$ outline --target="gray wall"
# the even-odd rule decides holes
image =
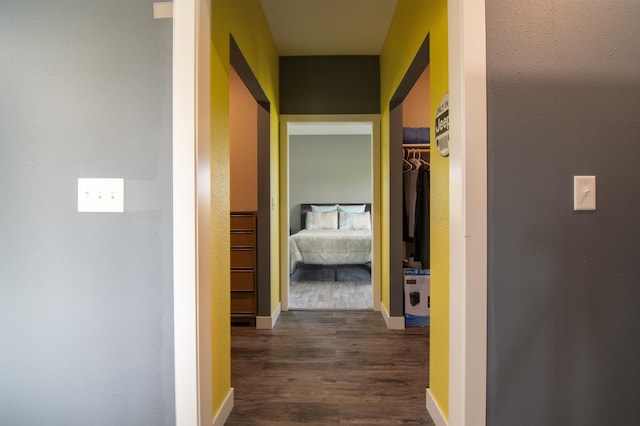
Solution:
[[[640,261],[640,119],[640,2],[616,0],[579,2],[494,0],[487,1],[489,188],[489,214],[488,425],[640,425],[638,397],[640,346]],[[572,176],[583,174],[597,176],[597,212],[577,213],[572,211]]]
[[[279,63],[280,113],[285,114],[380,114],[380,75],[379,56],[291,56],[281,57]]]
[[[289,155],[290,186],[289,191],[291,215],[290,219],[291,231],[296,232],[300,230],[300,203],[330,203],[334,202],[353,203],[372,203],[372,154],[371,135],[298,135],[290,136]]]
[[[171,201],[171,20],[153,20],[151,0],[73,1],[4,0],[0,7],[0,306],[0,425],[133,425],[174,423]],[[125,179],[125,214],[77,213],[77,179],[81,177],[120,177]]]

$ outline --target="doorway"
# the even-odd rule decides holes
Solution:
[[[370,262],[354,265],[354,270],[348,272],[362,277],[368,275],[371,283],[367,293],[363,293],[363,286],[358,291],[367,298],[365,305],[352,308],[380,310],[380,274],[379,270],[380,244],[379,218],[375,210],[379,206],[380,180],[380,169],[374,165],[379,163],[380,127],[380,119],[378,115],[366,115],[288,116],[282,115],[281,120],[280,154],[281,162],[281,193],[287,195],[281,198],[281,211],[286,213],[281,215],[281,288],[282,310],[299,309],[331,309],[330,304],[311,306],[300,306],[299,301],[291,291],[290,279],[299,264],[294,264],[290,257],[290,236],[300,230],[303,226],[300,211],[301,204],[309,205],[313,203],[329,205],[344,204],[366,205],[371,224],[370,241],[371,247]],[[297,155],[304,155],[304,148],[295,144],[313,143],[314,138],[320,136],[328,137],[350,132],[352,136],[359,135],[361,144],[363,137],[368,140],[368,171],[370,179],[363,179],[369,183],[366,189],[370,202],[365,201],[366,194],[358,200],[350,198],[349,192],[342,189],[327,189],[325,193],[305,196],[318,198],[308,198],[308,203],[300,203],[300,192],[293,183],[292,169],[296,173],[296,165],[292,164]],[[313,268],[326,270],[319,272],[328,276],[328,272],[334,273],[333,278],[344,271],[339,270],[340,266],[308,265]],[[333,309],[341,309],[343,305],[335,305]],[[325,294],[329,293],[328,288],[324,288]],[[301,264],[301,269],[308,266]],[[367,271],[361,270],[364,265]]]
[[[231,275],[231,321],[236,322],[246,322],[255,326],[257,315],[270,315],[271,241],[270,145],[270,102],[248,64],[234,38],[230,36],[230,141],[230,171],[231,191],[230,203],[232,224],[242,223],[237,232],[232,226],[231,233],[240,239],[232,238]],[[247,220],[251,225],[246,226]]]
[[[372,309],[373,296],[371,274],[372,247],[371,243],[372,161],[372,123],[289,123],[289,192],[290,218],[289,254],[290,262],[289,291],[289,310],[351,310]],[[313,220],[320,218],[330,219],[320,226]],[[354,220],[361,222],[354,228]]]

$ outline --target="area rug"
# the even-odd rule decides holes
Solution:
[[[292,283],[296,282],[327,281],[335,281],[336,277],[336,265],[314,265],[298,264],[294,273],[290,277],[290,282]]]
[[[370,281],[363,282],[311,281],[309,282],[294,282],[290,283],[289,292],[289,309],[329,310],[336,309],[346,310],[355,309],[372,309],[372,286]]]
[[[360,281],[358,282],[371,281],[371,272],[370,265],[363,264],[347,265],[319,265],[299,264],[294,272],[290,277],[290,282],[330,281],[349,282]]]
[[[372,289],[370,265],[308,265],[300,264],[290,277],[289,298],[289,309],[315,309],[320,310],[341,309],[345,310],[352,309],[372,309]]]

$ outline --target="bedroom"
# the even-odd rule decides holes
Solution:
[[[371,270],[372,250],[371,227],[372,180],[372,123],[296,123],[289,126],[289,235],[290,276],[288,285],[290,309],[372,309],[373,299]],[[318,220],[322,218],[330,220],[322,225]],[[312,244],[309,233],[314,233]]]

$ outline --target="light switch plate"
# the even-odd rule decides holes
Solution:
[[[124,179],[120,178],[78,178],[78,212],[124,212]]]
[[[574,211],[591,211],[596,210],[596,176],[574,176]]]

